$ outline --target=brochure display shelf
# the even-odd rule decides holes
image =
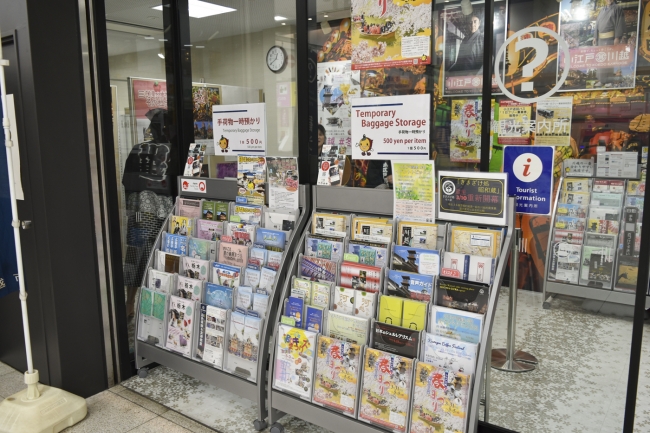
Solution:
[[[550,277],[551,268],[554,254],[553,250],[556,222],[558,218],[558,210],[564,183],[573,178],[588,178],[593,182],[598,176],[588,176],[583,174],[567,175],[559,179],[550,224],[551,229],[548,240],[543,289],[543,309],[550,309],[553,297],[557,295],[567,295],[596,301],[633,306],[635,302],[635,295],[633,291],[624,291],[618,290],[613,287],[616,283],[617,272],[620,255],[620,245],[618,240],[615,248],[612,278],[614,282],[612,288],[602,288],[591,285],[586,285],[557,281]],[[627,195],[627,183],[639,179],[641,170],[645,169],[645,165],[639,164],[636,178],[620,177],[609,177],[601,179],[614,180],[621,180],[625,182],[625,191],[622,195]],[[620,230],[623,230],[623,210],[625,206],[625,200],[621,207]],[[584,263],[584,258],[581,254],[579,272],[583,272],[581,268]],[[650,295],[646,300],[646,308],[650,307]],[[597,172],[597,164],[594,162],[594,173]]]
[[[213,367],[205,363],[199,362],[169,350],[135,339],[135,358],[138,375],[146,378],[147,372],[146,366],[157,363],[250,400],[257,403],[258,411],[258,419],[253,421],[255,429],[260,431],[266,428],[267,409],[266,402],[266,372],[269,359],[269,344],[276,324],[269,318],[275,318],[283,285],[293,253],[296,249],[298,241],[306,223],[308,214],[309,192],[305,185],[300,185],[299,194],[299,201],[301,212],[289,239],[276,279],[272,297],[270,298],[267,313],[267,320],[264,321],[259,340],[260,344],[257,366],[257,382],[252,381]],[[182,192],[181,198],[199,198],[217,200],[235,201],[237,194],[237,181],[205,178],[200,178],[206,182],[205,192]],[[154,261],[155,251],[161,247],[162,231],[158,236],[147,266],[147,270]],[[185,177],[178,177],[178,190],[182,191],[182,183]],[[136,326],[141,322],[136,314]],[[163,226],[167,226],[168,217]]]
[[[268,408],[271,433],[284,433],[284,427],[279,421],[282,416],[289,414],[337,433],[374,433],[390,431],[329,409],[272,387],[275,370],[275,355],[276,341],[271,341],[270,347],[271,353],[268,378]],[[466,432],[474,433],[478,431],[479,412],[483,391],[489,393],[489,383],[490,339],[501,285],[505,274],[509,256],[512,249],[515,218],[515,199],[509,196],[506,207],[507,219],[505,236],[501,246],[500,257],[491,287],[487,311],[485,314],[483,331],[480,340],[476,371],[473,384],[470,389],[471,399]],[[319,211],[348,212],[393,217],[393,192],[389,190],[367,190],[360,188],[343,188],[323,186],[313,186],[313,212]],[[280,302],[287,298],[291,289],[291,275],[296,275],[299,265],[299,255],[304,252],[305,240],[311,229],[312,222],[310,217],[300,240],[289,269],[289,275],[284,281]],[[278,327],[281,321],[282,311],[277,309],[274,325]],[[280,337],[277,331],[274,340]]]

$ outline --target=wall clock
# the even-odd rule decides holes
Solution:
[[[283,71],[286,66],[288,61],[288,57],[286,52],[283,47],[277,46],[273,46],[268,50],[266,58],[266,62],[268,67],[272,72],[277,73]]]

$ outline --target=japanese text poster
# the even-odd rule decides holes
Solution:
[[[266,158],[255,156],[240,156],[238,158],[238,171],[237,175],[238,195],[238,203],[242,202],[250,204],[263,205],[265,200],[266,184]]]
[[[479,163],[481,156],[481,124],[482,120],[481,115],[481,99],[459,99],[457,100],[452,100],[450,146],[450,161],[455,162]]]
[[[637,43],[639,12],[639,0],[617,4],[614,0],[588,0],[582,1],[562,0],[560,8],[560,35],[568,44],[570,56],[570,74],[561,89],[562,91],[612,88],[633,88],[635,83],[637,51]],[[562,75],[565,62],[563,51],[559,49],[558,78]]]
[[[435,192],[434,161],[392,161],[392,168],[394,199],[394,206],[393,213],[395,218],[401,218],[410,221],[434,222],[435,208]]]
[[[432,0],[352,0],[351,4],[352,12],[352,69],[371,69],[389,67],[427,65],[431,63],[431,22]]]
[[[353,159],[376,159],[380,160],[395,159],[411,159],[419,156],[428,159],[429,155],[430,131],[430,94],[418,95],[396,96],[353,99],[352,105],[352,115],[351,119],[353,147],[352,151]]]
[[[267,166],[269,197],[269,209],[276,209],[283,208],[288,209],[298,209],[299,205],[299,181],[297,159],[296,157],[267,157]]]
[[[265,103],[250,103],[246,104],[220,105],[212,107],[213,124],[214,132],[215,153],[219,155],[223,154],[240,155],[264,155],[266,151],[266,110]]]
[[[536,125],[535,144],[539,145],[570,146],[571,135],[572,105],[573,101],[573,97],[563,97],[561,98],[550,98],[537,102],[536,115]]]
[[[147,116],[150,111],[156,109],[167,110],[167,93],[165,81],[145,78],[131,78],[132,110],[134,121],[134,143],[141,143],[153,140],[153,136],[149,128],[151,121],[151,113]]]
[[[359,71],[352,71],[350,61],[340,61],[336,62],[319,63],[317,68],[318,74],[318,123],[325,128],[325,145],[351,146],[351,126],[350,122],[351,112],[350,102],[351,98],[358,97],[360,93],[359,76]]]
[[[523,104],[510,100],[504,100],[499,103],[498,140],[498,144],[505,144],[509,145],[516,144],[530,144],[530,133],[535,131],[535,122],[531,120],[531,104]]]

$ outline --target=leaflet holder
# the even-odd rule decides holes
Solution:
[[[135,360],[139,377],[147,377],[147,366],[153,363],[157,363],[250,400],[257,403],[257,418],[254,422],[254,428],[259,432],[267,427],[266,380],[266,372],[269,359],[269,345],[276,322],[272,320],[276,317],[281,292],[291,260],[308,218],[309,189],[304,185],[299,186],[299,201],[301,212],[292,232],[276,278],[276,286],[269,303],[266,319],[261,330],[256,383],[241,377],[162,348],[147,343],[136,338],[135,343]],[[195,180],[198,178],[189,178],[178,176],[178,190],[182,198],[191,198],[235,201],[237,194],[237,185],[235,180],[226,180],[207,178],[200,178],[206,185],[205,191],[183,192],[182,184],[185,179]],[[162,232],[167,223],[167,219],[155,242],[153,252],[147,265],[147,269],[152,265],[155,250],[160,249]],[[136,311],[136,327],[139,322],[139,311]],[[146,274],[142,285],[146,287]]]

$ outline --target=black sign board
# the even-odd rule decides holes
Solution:
[[[506,225],[507,178],[507,174],[501,173],[468,173],[461,175],[450,172],[439,172],[439,217],[443,219],[468,222],[501,225]]]

